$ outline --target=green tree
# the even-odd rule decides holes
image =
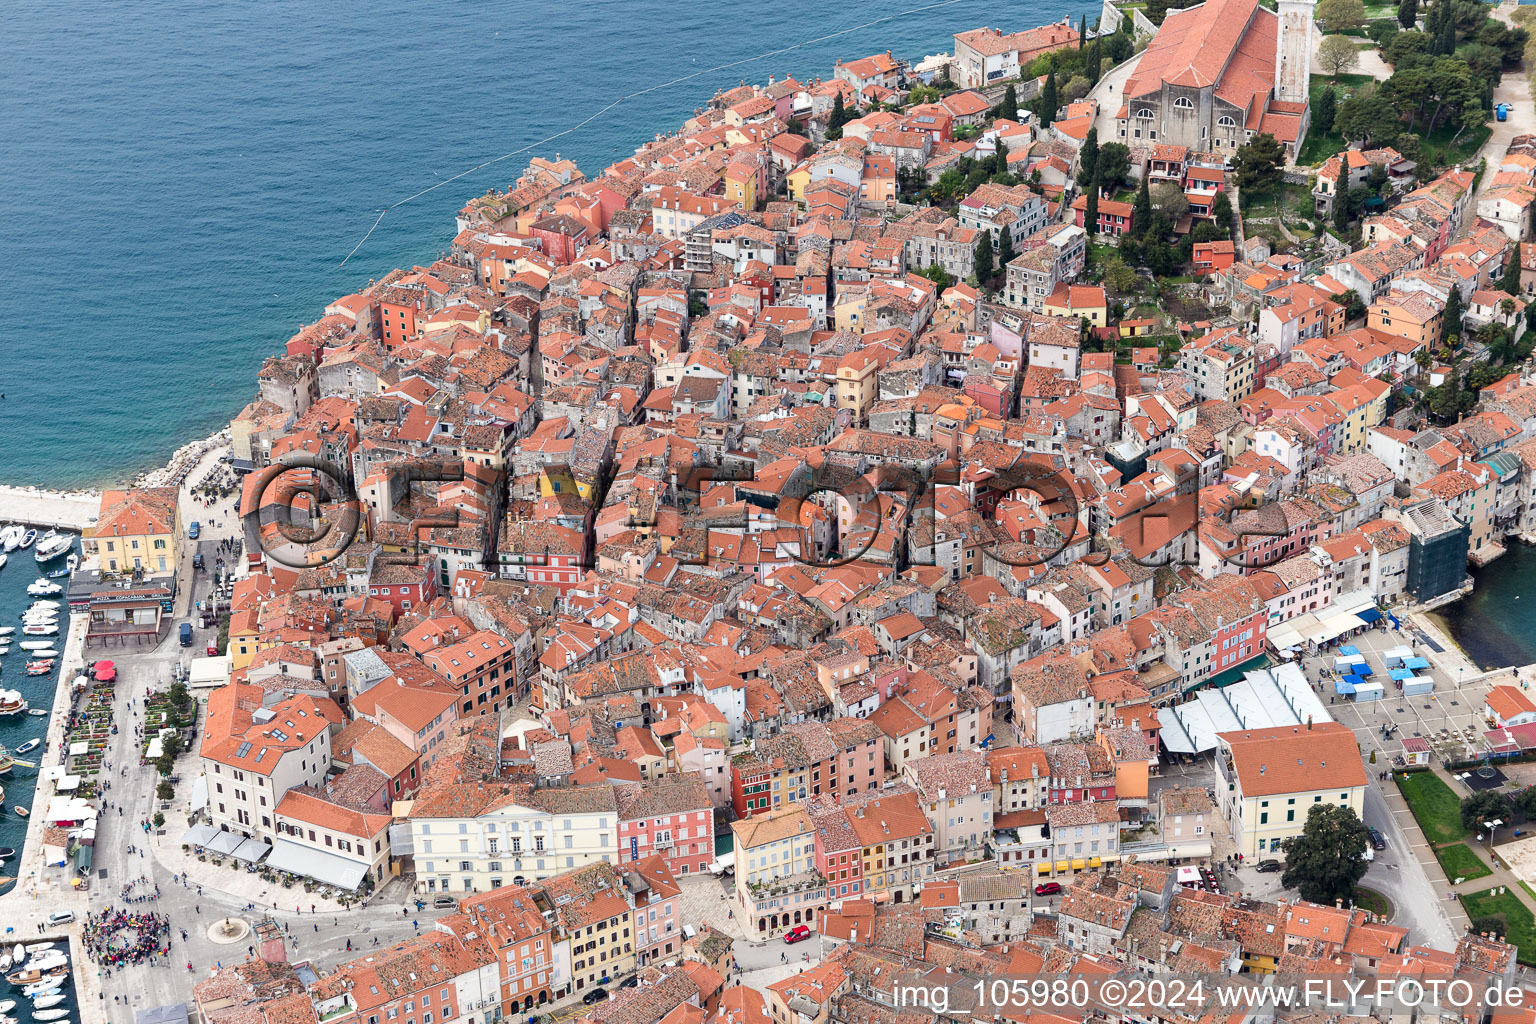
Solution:
[[[917,275],[934,282],[942,292],[952,286],[954,279],[943,267],[937,264],[933,264],[916,271]]]
[[[1498,287],[1511,296],[1519,296],[1521,289],[1521,263],[1519,251],[1519,246],[1514,246],[1506,259],[1506,265]]]
[[[1399,24],[1404,30],[1413,29],[1416,25],[1418,13],[1418,5],[1417,0],[1400,0],[1397,10],[1397,19]]]
[[[1238,150],[1235,160],[1236,166],[1235,181],[1240,189],[1267,189],[1281,182],[1281,169],[1284,163],[1284,151],[1280,143],[1270,133],[1260,133]]]
[[[1358,29],[1365,22],[1365,9],[1363,0],[1319,0],[1315,9],[1315,17],[1325,25],[1328,32],[1337,33]]]
[[[1507,821],[1511,818],[1511,803],[1503,793],[1497,790],[1482,790],[1463,799],[1460,806],[1460,816],[1463,827],[1469,830],[1483,829],[1483,823],[1490,820],[1499,819]]]
[[[1042,127],[1049,127],[1054,120],[1059,106],[1058,88],[1054,70],[1049,73],[1039,101],[1037,115]]]
[[[1001,232],[1001,238],[996,260],[999,271],[1004,271],[1016,256],[1011,231],[1005,227]]]
[[[1334,198],[1332,222],[1335,229],[1340,235],[1347,236],[1352,218],[1347,193],[1336,193]]]
[[[1153,199],[1155,208],[1171,222],[1176,223],[1189,209],[1190,204],[1182,188],[1177,184],[1170,182],[1159,185],[1157,192]]]
[[[1462,332],[1463,303],[1459,288],[1453,287],[1449,289],[1448,299],[1444,308],[1441,336],[1441,342],[1445,343],[1451,336],[1460,336]]]
[[[1331,85],[1323,89],[1312,103],[1312,119],[1311,130],[1320,136],[1328,134],[1333,128],[1336,110],[1337,97],[1335,91]]]
[[[1018,101],[1016,89],[1013,84],[1008,84],[1000,108],[1000,116],[1009,120],[1018,121]]]
[[[835,94],[833,107],[829,116],[826,136],[827,140],[836,140],[842,137],[842,129],[849,119],[844,103],[842,92],[840,90]]]
[[[1356,885],[1365,874],[1364,852],[1370,841],[1369,831],[1352,808],[1329,803],[1311,805],[1301,834],[1284,842],[1285,870],[1281,880],[1283,887],[1298,889],[1302,900],[1330,906],[1337,900],[1351,900]]]
[[[1133,268],[1117,255],[1109,257],[1104,266],[1103,283],[1112,291],[1123,294],[1128,293],[1135,289],[1140,279]]]
[[[1229,196],[1223,191],[1218,193],[1212,208],[1212,220],[1230,236],[1234,226],[1234,215]]]
[[[1133,203],[1131,229],[1139,236],[1145,237],[1151,224],[1152,205],[1150,195],[1147,176],[1143,174],[1137,194]]]
[[[1090,127],[1079,155],[1079,169],[1077,177],[1077,182],[1080,187],[1085,187],[1094,180],[1099,148],[1096,127]]]
[[[1456,44],[1456,30],[1454,21],[1449,18],[1444,18],[1431,46],[1431,53],[1437,55],[1449,55],[1455,52]]]
[[[1513,798],[1514,805],[1529,819],[1536,819],[1536,786],[1528,786],[1517,793]]]
[[[1393,139],[1400,130],[1397,110],[1387,96],[1384,90],[1363,90],[1338,104],[1334,122],[1335,131],[1345,140],[1359,142],[1363,145],[1384,141],[1388,132],[1392,133]]]
[[[1337,76],[1352,71],[1359,64],[1359,53],[1350,37],[1338,34],[1325,36],[1318,48],[1316,55],[1318,66],[1330,75]]]
[[[1099,175],[1095,173],[1086,192],[1086,204],[1084,222],[1085,230],[1092,236],[1098,233],[1099,215],[1100,182]]]
[[[158,799],[165,801],[173,799],[175,794],[174,787],[168,780],[163,780],[156,786],[156,794]]]
[[[804,125],[797,116],[791,114],[785,130],[790,134],[804,137],[808,134]]]
[[[990,230],[983,230],[976,246],[974,257],[975,273],[979,281],[985,282],[993,276],[994,268],[994,256],[992,239]]]
[[[1110,142],[1100,145],[1096,163],[1096,168],[1104,189],[1112,191],[1121,187],[1130,179],[1130,155],[1128,146],[1122,143]]]
[[[1426,32],[1414,30],[1405,30],[1397,35],[1386,48],[1383,58],[1396,69],[1412,66],[1430,54],[1431,38]]]
[[[1379,20],[1369,23],[1366,30],[1367,34],[1377,45],[1378,49],[1384,51],[1401,31],[1399,27],[1393,20]]]

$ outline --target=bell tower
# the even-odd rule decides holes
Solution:
[[[1308,99],[1311,55],[1313,47],[1312,32],[1315,0],[1278,0],[1278,27],[1277,31],[1274,96],[1278,102],[1306,103]]]

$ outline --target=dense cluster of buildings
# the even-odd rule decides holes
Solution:
[[[1035,55],[1079,41],[1068,25],[959,33],[938,101],[905,104],[913,70],[887,53],[839,64],[824,81],[776,80],[722,91],[683,125],[591,178],[559,155],[462,208],[449,252],[333,302],[260,369],[257,396],[231,423],[248,546],[228,600],[228,657],[201,738],[207,832],[266,843],[266,867],[365,892],[401,875],[460,908],[423,936],[324,974],[283,962],[281,942],[197,985],[203,1019],[423,1023],[487,1019],[591,992],[641,970],[641,983],[589,1012],[596,1023],[894,1020],[893,987],[938,973],[989,976],[1122,963],[1143,971],[1510,972],[1512,948],[1473,934],[1442,954],[1361,912],[1180,889],[1167,862],[1209,856],[1217,829],[1252,856],[1277,854],[1317,801],[1361,808],[1365,775],[1350,732],[1326,718],[1221,733],[1212,743],[1225,791],[1154,786],[1168,710],[1192,690],[1251,675],[1285,630],[1288,649],[1318,641],[1311,626],[1460,592],[1468,558],[1488,558],[1536,515],[1536,385],[1515,374],[1484,389],[1478,411],[1449,428],[1412,429],[1392,409],[1401,388],[1435,382],[1439,316],[1454,289],[1468,312],[1524,330],[1523,301],[1492,294],[1511,258],[1536,277],[1527,244],[1536,146],[1519,140],[1474,209],[1472,174],[1455,170],[1422,183],[1395,152],[1340,153],[1318,175],[1319,211],[1385,166],[1396,202],[1365,222],[1366,249],[1333,257],[1316,276],[1260,241],[1202,243],[1194,257],[1222,322],[1117,321],[1103,288],[1083,280],[1090,236],[1130,230],[1131,205],[1105,199],[1093,226],[1072,181],[1095,102],[1071,103],[1051,127],[993,116],[999,92]],[[1305,135],[1310,3],[1224,0],[1170,15],[1128,83],[1118,122],[1136,175],[1182,187],[1194,221],[1210,216],[1230,152],[1262,130],[1297,148]],[[105,495],[88,605],[94,630],[157,630],[177,535],[174,494],[142,491]],[[729,984],[729,939],[680,920],[682,880],[734,866],[734,915],[756,939],[805,925],[839,946],[823,963],[759,993]],[[995,155],[1002,143],[1014,185],[983,183],[949,208],[901,205],[899,183]],[[968,283],[982,238],[1011,257],[995,295]],[[1114,356],[1122,341],[1168,333],[1183,344]],[[1045,879],[1065,886],[1060,907],[1041,915],[1031,893]],[[949,868],[991,857],[1004,872],[953,881]],[[1369,313],[1352,323],[1337,296],[1353,291]],[[826,137],[838,101],[852,119]]]

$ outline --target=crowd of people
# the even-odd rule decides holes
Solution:
[[[160,888],[148,878],[142,876],[125,885],[122,889],[120,897],[125,904],[136,904],[158,899],[161,894]]]
[[[168,916],[153,912],[133,912],[109,906],[87,918],[82,936],[86,951],[93,961],[108,968],[140,964],[157,964],[170,955],[170,926]]]

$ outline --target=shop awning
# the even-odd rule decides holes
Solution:
[[[231,853],[236,859],[250,863],[256,863],[271,850],[271,845],[264,841],[253,839],[247,839]]]
[[[188,829],[182,836],[182,843],[193,846],[206,847],[208,843],[219,832],[211,826],[204,824],[199,824]]]
[[[1041,875],[1045,875],[1049,874],[1051,867],[1050,862],[1042,862],[1037,865],[1037,874]]]
[[[1414,672],[1406,668],[1400,669],[1391,669],[1388,674],[1393,680],[1402,681],[1414,678]]]
[[[1429,661],[1423,657],[1413,656],[1404,659],[1403,664],[1405,668],[1420,671],[1430,669]]]
[[[356,890],[367,872],[366,865],[344,858],[312,849],[290,840],[279,838],[266,862],[267,867],[307,877],[348,890]]]
[[[199,775],[194,781],[189,801],[189,810],[195,813],[202,810],[207,805],[208,789],[207,779],[205,775]]]
[[[208,850],[213,853],[229,855],[244,841],[244,837],[228,831],[220,831],[205,845]]]
[[[1382,617],[1382,613],[1375,607],[1365,609],[1356,613],[1359,618],[1367,624],[1372,624],[1378,622]]]
[[[1337,695],[1354,695],[1356,687],[1354,683],[1347,680],[1352,680],[1357,677],[1350,676],[1339,680],[1335,683],[1335,687]]]

